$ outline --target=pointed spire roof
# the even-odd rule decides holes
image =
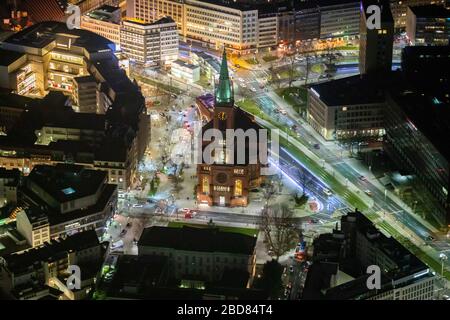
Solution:
[[[220,69],[220,73],[218,86],[216,90],[215,98],[216,104],[233,106],[234,99],[233,94],[233,90],[229,75],[228,69],[226,52],[224,47],[222,61]]]

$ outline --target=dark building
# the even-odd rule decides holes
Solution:
[[[41,245],[51,239],[85,230],[94,229],[101,235],[106,222],[114,213],[117,205],[117,185],[107,184],[107,175],[105,171],[87,169],[79,165],[59,164],[55,166],[37,165],[25,179],[24,185],[20,190],[21,204],[25,208],[17,216],[17,229],[27,240],[30,245],[34,247]]]
[[[230,232],[221,231],[217,228],[202,228],[185,226],[181,228],[173,227],[151,227],[145,229],[138,243],[139,255],[157,255],[167,257],[170,271],[170,277],[179,281],[207,283],[218,283],[230,272],[235,273],[237,280],[239,275],[243,275],[241,284],[243,288],[252,283],[255,270],[256,258],[255,253],[256,237]]]
[[[393,50],[394,22],[390,9],[390,6],[388,0],[363,0],[361,7],[360,39],[359,64],[360,74],[376,72],[387,72],[391,71],[392,67]],[[367,19],[366,8],[371,5],[377,5],[381,7],[381,29],[369,29],[367,26]]]
[[[436,5],[424,6],[408,7],[407,14],[406,31],[409,42],[413,45],[449,45],[450,29],[450,10],[447,10],[445,7]]]
[[[95,279],[103,261],[104,249],[99,242],[96,233],[92,230],[79,233],[63,238],[54,239],[37,248],[30,249],[24,252],[5,255],[0,258],[0,291],[4,291],[10,299],[35,300],[48,297],[49,295],[58,297],[65,295],[65,299],[85,299],[95,283]],[[72,265],[80,266],[80,289],[70,289],[67,285],[67,279],[70,273],[67,268]]]
[[[434,296],[434,284],[435,278],[431,273],[428,267],[392,237],[387,237],[370,222],[361,212],[355,211],[341,217],[340,230],[336,229],[330,234],[322,234],[314,240],[313,263],[308,272],[302,299],[359,300],[432,300]],[[367,266],[379,266],[381,274],[381,289],[368,289],[367,284]]]
[[[449,89],[450,73],[450,48],[434,46],[405,47],[402,58],[403,73],[399,74],[395,85],[389,90],[387,99],[390,115],[386,119],[385,149],[398,166],[407,172],[416,176],[425,188],[431,193],[433,201],[428,202],[429,214],[441,224],[450,225],[449,171],[450,149],[447,139],[450,129],[450,108]]]
[[[203,140],[203,134],[207,132],[211,133],[214,128],[222,133],[221,151],[215,150],[211,153],[211,161],[202,156],[202,163],[197,165],[198,184],[197,189],[197,201],[208,205],[229,206],[246,206],[249,200],[248,194],[250,189],[260,186],[261,180],[259,150],[258,143],[260,126],[254,120],[252,116],[234,105],[234,95],[232,83],[229,77],[226,54],[224,50],[219,80],[215,94],[214,111],[213,119],[204,125],[202,129],[202,150],[204,150],[211,141]],[[241,129],[246,133],[255,133],[258,141],[248,141],[253,138],[245,138],[243,149],[238,141],[232,142],[234,150],[228,149],[225,142],[228,129]],[[241,154],[244,161],[238,161]]]

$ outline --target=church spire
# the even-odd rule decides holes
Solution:
[[[215,99],[216,105],[220,105],[233,106],[234,101],[232,84],[231,83],[229,76],[225,47],[223,51],[222,61],[220,69],[220,73],[218,86],[215,95]]]

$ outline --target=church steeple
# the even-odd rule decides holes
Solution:
[[[233,106],[234,102],[233,88],[229,76],[225,47],[223,51],[222,61],[220,69],[220,73],[218,86],[216,90],[215,97],[215,103],[217,107],[217,105],[228,106]]]

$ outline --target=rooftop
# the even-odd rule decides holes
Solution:
[[[174,61],[173,60],[172,65],[175,64],[176,64],[182,67],[191,69],[193,70],[199,68],[199,66],[192,64],[189,63],[185,61],[178,59]]]
[[[445,7],[437,5],[425,5],[423,6],[414,6],[408,7],[414,14],[416,17],[425,18],[450,18],[450,10],[447,10]]]
[[[68,252],[78,251],[97,246],[100,245],[95,230],[89,230],[83,232],[77,233],[66,238],[60,238],[52,240],[40,247],[31,249],[21,253],[7,255],[3,257],[5,260],[9,270],[13,272],[19,272],[38,262],[52,261],[54,259],[59,259],[62,257],[66,257]]]
[[[385,101],[385,95],[380,83],[375,77],[364,75],[365,76],[358,75],[353,76],[335,80],[329,81],[318,84],[312,85],[310,91],[317,96],[328,106],[336,106],[362,104],[368,104],[381,103]]]
[[[5,66],[5,67],[10,65],[26,54],[23,53],[10,50],[0,49],[0,66]]]
[[[35,166],[27,178],[27,184],[28,186],[30,181],[39,186],[44,190],[58,202],[65,202],[95,194],[107,178],[107,173],[103,171],[87,169],[82,166],[66,164],[58,164],[54,166],[46,165],[39,165]]]
[[[89,52],[93,52],[101,50],[111,50],[115,48],[115,44],[103,37],[95,33],[81,29],[68,29],[65,23],[52,21],[47,21],[35,24],[16,33],[7,38],[4,42],[6,46],[9,44],[37,48],[43,48],[55,41],[57,36],[71,37],[72,45],[85,48]]]
[[[164,227],[155,226],[145,229],[139,241],[138,246],[145,246],[171,248],[178,250],[206,252],[216,252],[252,255],[254,251],[256,243],[256,238],[242,234],[220,231],[216,228],[197,228],[185,226],[181,228],[173,227]]]

